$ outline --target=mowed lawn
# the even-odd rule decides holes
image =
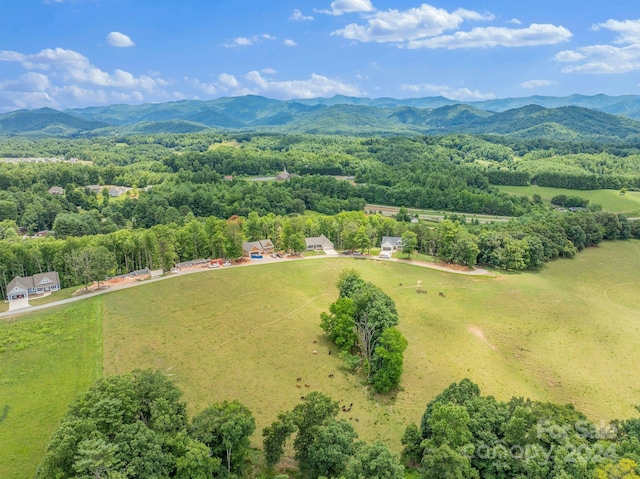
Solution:
[[[381,439],[397,452],[401,449],[400,438],[408,422],[419,422],[427,402],[452,382],[468,377],[480,385],[484,393],[503,399],[519,396],[562,403],[572,402],[595,421],[638,415],[633,406],[640,403],[640,377],[635,374],[640,357],[640,241],[613,242],[583,252],[574,259],[553,262],[539,272],[478,277],[453,274],[388,261],[330,258],[216,270],[144,286],[104,296],[104,367],[108,375],[142,367],[157,368],[171,375],[183,390],[193,414],[212,402],[237,398],[252,410],[259,424],[252,442],[261,445],[260,431],[282,411],[293,408],[308,391],[319,390],[346,404],[353,403],[352,412],[340,415],[351,420],[363,440]],[[341,362],[319,327],[319,316],[337,297],[335,283],[341,271],[353,267],[393,297],[400,311],[400,328],[409,341],[401,392],[389,398],[372,398],[356,377],[341,370]],[[419,281],[428,294],[416,294],[415,287]],[[297,377],[302,377],[302,387],[296,387]]]
[[[575,195],[582,197],[589,200],[590,204],[597,204],[602,205],[604,210],[616,213],[621,213],[628,214],[632,216],[640,216],[640,192],[636,192],[630,191],[623,195],[617,190],[578,190],[533,186],[496,186],[502,191],[513,194],[531,196],[538,193],[545,202],[549,202],[554,196],[563,194],[568,196]]]
[[[46,445],[70,405],[78,394],[85,391],[102,374],[101,337],[101,317],[102,299],[95,298],[12,321],[0,321],[0,479],[22,479],[32,477],[44,453]]]

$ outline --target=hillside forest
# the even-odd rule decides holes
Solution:
[[[462,135],[423,137],[370,138],[314,135],[199,133],[120,137],[31,139],[16,137],[0,140],[0,158],[11,159],[0,164],[0,283],[3,296],[12,277],[57,269],[65,286],[85,283],[72,262],[75,251],[105,248],[113,257],[106,269],[110,276],[144,268],[169,270],[177,262],[206,257],[236,258],[242,255],[242,241],[270,238],[280,251],[301,252],[304,248],[304,237],[325,235],[340,249],[365,252],[380,245],[381,237],[410,235],[408,253],[414,251],[470,267],[480,264],[507,270],[538,268],[554,258],[569,257],[604,240],[640,238],[640,222],[608,211],[580,197],[580,190],[614,188],[622,193],[640,188],[640,153],[635,146],[618,143],[578,143]],[[568,199],[559,196],[553,208],[534,194],[530,197],[502,192],[495,185],[532,185],[562,187],[577,190]],[[404,207],[446,211],[446,220],[438,223],[412,222]],[[365,203],[403,207],[394,219],[365,210]],[[475,214],[510,216],[509,221],[480,224]],[[125,193],[111,198],[108,188],[117,185],[128,187]],[[54,157],[60,161],[29,161],[25,159]],[[285,170],[284,181],[273,180]],[[48,192],[57,186],[61,195]]]

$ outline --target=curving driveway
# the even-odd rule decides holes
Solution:
[[[213,270],[208,268],[196,268],[168,274],[158,278],[112,286],[105,290],[84,294],[74,297],[41,305],[24,307],[20,309],[13,308],[9,311],[0,313],[0,319],[34,312],[74,302],[119,290],[140,286],[154,282],[168,280],[180,276],[190,274],[200,273]],[[390,261],[422,267],[455,274],[494,276],[488,270],[481,268],[477,268],[473,270],[457,270],[449,268],[445,265],[434,263],[429,263],[418,261],[393,258],[385,259],[380,259],[375,256],[366,256],[358,256],[361,258],[378,261]],[[266,256],[262,259],[247,262],[232,266],[234,268],[238,267],[255,266],[262,264],[268,264],[285,261],[296,261],[326,259],[337,258],[349,258],[349,256],[340,256],[334,250],[332,254],[304,257],[295,257],[273,258]]]

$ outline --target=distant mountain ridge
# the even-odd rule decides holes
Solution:
[[[640,107],[640,95],[609,96],[605,95],[556,97],[538,96],[462,103],[442,97],[429,97],[397,100],[390,98],[369,99],[343,96],[285,101],[248,95],[207,101],[186,100],[156,104],[126,105],[112,105],[59,111],[48,108],[15,111],[0,116],[0,135],[51,136],[129,134],[188,133],[209,129],[339,134],[438,134],[459,133],[512,135],[520,137],[550,137],[561,140],[603,139],[640,140]]]

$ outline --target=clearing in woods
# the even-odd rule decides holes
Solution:
[[[252,439],[254,446],[262,446],[260,432],[279,412],[293,408],[308,391],[319,390],[346,404],[354,403],[351,411],[340,416],[351,420],[362,440],[382,439],[393,451],[401,450],[400,437],[409,422],[419,422],[427,402],[452,382],[469,376],[484,392],[505,400],[515,395],[560,403],[573,403],[595,421],[635,416],[640,390],[640,377],[631,374],[640,360],[640,296],[640,241],[618,241],[585,251],[572,260],[550,262],[542,271],[489,277],[452,274],[396,262],[339,258],[268,264],[257,267],[213,270],[116,292],[0,325],[0,337],[27,337],[22,325],[34,324],[39,338],[23,350],[9,345],[0,355],[0,414],[4,404],[13,404],[5,421],[0,423],[0,479],[26,477],[35,469],[49,437],[75,395],[84,390],[99,373],[94,364],[102,358],[106,374],[122,373],[137,368],[157,368],[172,376],[184,392],[191,414],[218,400],[238,398],[257,416],[257,430]],[[341,271],[352,267],[392,296],[398,306],[401,332],[409,339],[401,390],[394,396],[372,400],[358,379],[343,370],[334,345],[326,341],[319,326],[319,315],[338,297],[335,283]],[[102,320],[102,344],[95,327]],[[416,294],[417,284],[429,293]],[[23,446],[26,433],[29,448]]]

